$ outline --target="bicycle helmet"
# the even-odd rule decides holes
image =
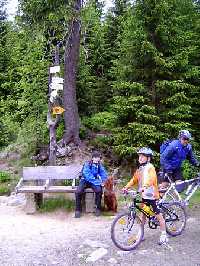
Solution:
[[[179,138],[185,138],[190,140],[192,138],[191,133],[187,130],[183,130],[179,131]]]
[[[142,147],[137,153],[138,154],[142,154],[148,157],[152,157],[153,156],[153,152],[150,148],[146,147]]]

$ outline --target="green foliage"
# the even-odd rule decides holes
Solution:
[[[96,148],[94,149],[103,150],[107,151],[109,146],[110,146],[111,143],[112,145],[112,138],[111,136],[97,135],[94,139],[90,140],[90,145],[94,147]]]
[[[11,190],[11,188],[10,183],[12,178],[11,177],[10,173],[6,172],[0,171],[0,195],[9,195]]]
[[[113,129],[111,128],[115,127],[116,122],[117,118],[116,114],[111,112],[108,112],[104,111],[106,112],[102,112],[94,114],[91,118],[85,118],[83,121],[84,124],[89,128],[95,131],[108,130]]]
[[[176,138],[180,129],[187,129],[191,131],[196,139],[195,150],[199,150],[200,144],[198,139],[200,120],[199,116],[200,100],[200,20],[199,5],[197,1],[179,0],[140,0],[136,1],[120,0],[115,0],[114,5],[102,20],[102,5],[99,1],[89,0],[83,7],[81,12],[82,28],[79,68],[77,75],[77,98],[82,124],[80,131],[81,138],[85,138],[88,133],[87,127],[96,133],[96,138],[90,143],[96,147],[112,150],[122,158],[136,160],[136,150],[142,146],[150,146],[156,152],[155,161],[158,165],[159,144],[166,138]],[[27,0],[19,0],[21,14],[14,23],[8,23],[3,9],[6,1],[1,1],[0,11],[0,111],[2,115],[0,119],[0,148],[15,142],[22,156],[22,163],[28,163],[29,154],[33,153],[40,143],[48,143],[49,139],[46,124],[46,119],[48,92],[48,67],[52,60],[51,51],[59,41],[62,45],[68,33],[70,19],[76,15],[72,7],[75,1]],[[57,128],[57,138],[61,139],[64,129],[63,120]],[[190,177],[192,172],[187,164],[183,166],[185,177]],[[62,70],[64,49],[60,48]]]
[[[10,174],[8,172],[4,172],[0,171],[0,183],[4,183],[10,181],[11,179]]]
[[[52,198],[44,199],[44,201],[40,208],[40,211],[43,212],[51,212],[57,209],[61,209],[60,208],[64,209],[68,211],[72,211],[74,208],[74,201],[67,199],[63,198],[65,197],[60,197],[58,198]]]
[[[3,195],[9,195],[10,193],[11,192],[9,187],[5,184],[0,184],[0,196]]]
[[[200,196],[200,192],[198,189],[192,197],[189,203],[189,207],[191,208],[195,206],[199,207]]]
[[[97,4],[99,2],[91,0],[92,1],[88,1],[85,7],[82,12],[82,38],[80,52],[80,58],[77,85],[78,99],[79,111],[81,115],[90,115],[97,112],[104,110],[106,103],[109,102],[109,98],[111,95],[111,88],[107,82],[105,70],[106,72],[107,70],[106,66],[107,62],[107,51],[105,41],[105,32],[101,20],[102,11]]]
[[[192,95],[199,89],[191,83],[185,77],[192,67],[189,59],[194,53],[195,47],[192,40],[195,36],[194,28],[195,24],[195,12],[192,2],[186,1],[183,2],[171,0],[165,1],[137,1],[133,7],[129,7],[123,16],[120,32],[117,37],[119,41],[119,49],[118,56],[115,60],[112,69],[112,74],[115,78],[113,85],[114,96],[113,101],[109,109],[117,115],[117,127],[112,129],[113,137],[113,147],[122,157],[133,156],[138,148],[142,146],[149,146],[158,152],[159,144],[164,138],[177,136],[179,130],[185,128],[191,129],[191,123],[193,116]]]

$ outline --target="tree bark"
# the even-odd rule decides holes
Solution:
[[[79,118],[77,102],[76,95],[76,75],[79,56],[80,42],[80,29],[81,25],[79,15],[80,17],[81,4],[82,0],[76,0],[74,8],[74,15],[71,21],[71,24],[69,29],[68,40],[66,43],[65,52],[64,75],[64,93],[63,100],[65,111],[64,113],[65,131],[63,138],[63,142],[66,144],[72,142],[78,146],[80,142],[79,133]]]

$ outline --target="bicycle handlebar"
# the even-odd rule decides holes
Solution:
[[[137,195],[140,193],[138,191],[132,190],[128,190],[126,191],[122,191],[122,192],[124,195],[125,196],[129,195],[134,198],[138,196]]]

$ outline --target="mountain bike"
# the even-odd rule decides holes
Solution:
[[[172,178],[166,173],[167,177],[169,181],[169,186],[166,188],[159,191],[163,193],[162,199],[163,198],[164,201],[176,201],[180,202],[183,206],[187,206],[189,203],[190,198],[192,197],[198,188],[200,188],[200,174],[197,175],[197,177],[189,180],[179,181],[173,182]],[[180,194],[180,192],[186,189],[187,187],[187,189],[185,192],[185,196]]]
[[[154,213],[153,215],[152,215],[145,211],[144,205],[141,199],[138,198],[138,192],[132,190],[127,192],[128,195],[131,196],[131,203],[126,211],[116,216],[112,223],[111,228],[111,238],[114,244],[120,249],[126,251],[134,250],[142,241],[144,234],[144,226],[139,218],[138,213],[143,213],[148,219],[148,224],[150,229],[155,229],[160,225]],[[166,202],[162,199],[157,203],[165,220],[166,226],[166,231],[169,235],[173,236],[177,236],[181,234],[185,228],[186,224],[186,214],[185,210],[179,202]]]

